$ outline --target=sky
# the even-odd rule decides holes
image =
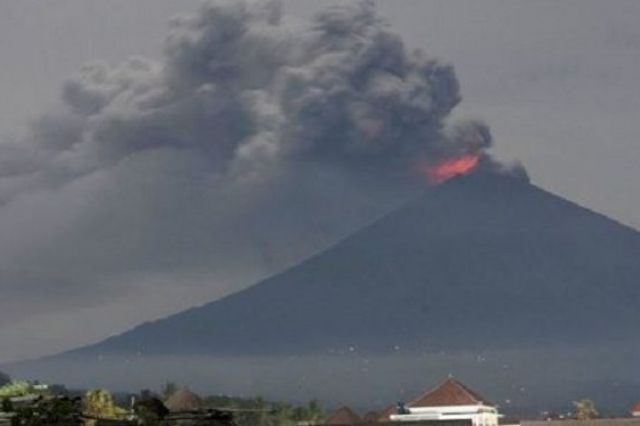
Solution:
[[[431,142],[428,155],[442,156],[466,144],[466,131],[491,128],[491,136],[471,145],[498,160],[522,163],[533,183],[631,226],[640,229],[640,147],[637,142],[640,93],[636,72],[640,67],[640,3],[633,0],[597,1],[398,0],[376,1],[377,15],[386,20],[395,36],[372,41],[372,69],[400,66],[416,85],[401,90],[424,90],[421,70],[434,71],[426,93],[444,91],[427,105],[413,105],[405,97],[392,106],[398,111],[419,110],[438,122],[454,123],[444,135],[435,135],[432,125],[409,123],[410,135],[400,134],[395,164],[376,157],[378,151],[359,157],[341,145],[325,151],[306,141],[322,141],[332,122],[315,122],[287,100],[292,91],[318,89],[313,85],[338,67],[306,56],[291,38],[291,34],[304,34],[306,20],[335,2],[297,0],[248,21],[261,28],[275,14],[284,14],[278,31],[233,45],[241,55],[219,43],[211,47],[191,40],[203,25],[187,19],[168,30],[168,21],[177,14],[197,12],[200,2],[185,0],[38,1],[0,2],[0,55],[2,59],[0,115],[0,307],[0,362],[46,354],[99,340],[138,323],[202,303],[244,287],[323,248],[401,202],[416,190],[412,185],[396,182],[404,151],[413,152],[414,130]],[[369,89],[352,88],[357,98],[347,110],[354,115],[339,138],[348,148],[354,131],[378,141],[381,130],[370,109],[387,83]],[[241,71],[238,92],[227,98],[209,92],[224,89],[221,78],[198,75],[197,59],[212,52],[227,56],[217,64],[222,71],[230,62]],[[395,58],[397,38],[404,40],[404,54],[417,47],[439,63],[397,59],[402,65],[387,64],[384,58]],[[166,86],[205,99],[195,107],[174,94],[166,95]],[[228,125],[229,117],[250,120],[253,133]],[[453,108],[456,99],[447,64],[452,64],[459,86],[460,103]],[[374,25],[358,14],[345,22],[367,29]],[[91,140],[71,150],[68,142],[80,134]],[[144,110],[146,104],[164,106],[168,101],[172,108],[155,115],[157,109]],[[340,34],[342,20],[328,18],[333,34]],[[214,149],[207,145],[210,132],[223,135]],[[246,111],[242,100],[250,96],[259,111]],[[222,111],[220,121],[206,121],[212,111]],[[232,14],[214,22],[236,22]],[[375,177],[365,169],[380,167]],[[309,51],[317,47],[310,35]],[[163,78],[160,67],[171,71]]]

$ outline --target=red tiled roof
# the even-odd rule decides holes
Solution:
[[[363,422],[368,423],[372,423],[377,422],[378,418],[380,417],[380,413],[379,413],[375,411],[370,411],[365,414],[362,418]]]
[[[639,401],[631,408],[631,412],[633,413],[640,412],[640,401]]]
[[[350,425],[360,423],[362,422],[362,419],[352,410],[348,407],[344,406],[337,410],[332,414],[328,417],[326,424],[331,425]]]
[[[397,406],[394,404],[386,407],[379,415],[377,421],[380,422],[386,422],[390,421],[390,415],[395,414],[396,414],[397,410]]]
[[[480,395],[453,378],[448,378],[434,389],[427,392],[408,404],[409,407],[430,406],[468,405],[484,404],[493,406],[494,404],[490,402]]]

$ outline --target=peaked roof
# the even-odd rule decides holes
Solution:
[[[172,412],[197,411],[203,408],[203,402],[201,398],[196,394],[186,389],[181,389],[177,391],[165,402],[165,406]]]
[[[384,408],[379,414],[377,421],[380,422],[386,422],[390,421],[390,415],[398,413],[397,412],[397,405],[396,407],[395,403]]]
[[[351,409],[349,407],[343,406],[330,415],[325,424],[332,425],[350,425],[360,423],[363,421],[358,414],[357,414]]]
[[[493,406],[494,404],[486,399],[476,392],[470,389],[460,382],[452,378],[448,378],[444,382],[440,383],[437,387],[425,393],[407,405],[412,407],[429,406],[467,405],[474,405],[481,404]]]
[[[377,422],[381,414],[375,411],[368,411],[362,418],[363,422],[368,423],[372,423]]]

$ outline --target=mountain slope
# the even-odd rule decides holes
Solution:
[[[398,347],[427,350],[520,346],[524,345],[592,343],[634,338],[640,314],[637,308],[640,297],[640,233],[560,198],[523,181],[487,174],[477,174],[449,181],[410,204],[363,229],[328,250],[280,274],[224,299],[154,322],[144,324],[128,332],[72,353],[77,354],[215,354],[332,353],[352,350],[386,352]]]

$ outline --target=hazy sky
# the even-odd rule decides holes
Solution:
[[[480,118],[490,126],[494,140],[493,154],[501,159],[522,161],[535,184],[640,229],[640,146],[638,142],[640,91],[638,76],[640,61],[640,2],[587,0],[562,1],[470,0],[466,1],[390,0],[377,2],[378,12],[409,45],[454,66],[460,83],[462,100],[452,116]],[[131,215],[142,215],[151,207],[109,210],[110,221],[104,230],[78,212],[88,208],[103,208],[96,199],[86,197],[86,181],[69,190],[39,191],[40,199],[9,210],[0,204],[0,256],[10,259],[0,264],[0,295],[11,307],[0,304],[0,339],[13,349],[0,352],[0,361],[37,355],[96,340],[145,319],[166,314],[242,286],[296,259],[295,255],[285,254],[271,263],[261,260],[239,275],[240,265],[223,277],[201,269],[208,259],[170,260],[166,270],[157,267],[157,253],[140,255],[141,260],[127,270],[123,258],[103,260],[103,254],[92,250],[119,251],[118,245],[108,240],[109,231]],[[5,140],[20,140],[28,122],[59,110],[63,83],[88,61],[106,61],[115,66],[134,54],[160,61],[167,32],[167,21],[178,13],[195,11],[201,1],[179,0],[55,0],[1,0],[0,5],[0,94],[0,135]],[[334,1],[285,1],[285,13],[305,18]],[[311,252],[346,230],[327,223],[327,232],[304,249]],[[80,241],[83,257],[63,248],[53,256],[48,256],[68,241]],[[112,203],[143,203],[134,196],[107,193]],[[115,300],[108,291],[93,291],[93,279],[110,283],[103,286],[126,296]],[[123,171],[123,183],[90,182],[104,189],[140,179]],[[14,271],[5,265],[23,252],[28,260]],[[182,199],[153,199],[159,208],[174,205]],[[194,223],[207,223],[195,209],[186,217]],[[73,276],[74,285],[67,285],[69,268],[87,269]],[[94,234],[107,245],[85,245]],[[92,259],[98,259],[100,274],[92,278]],[[158,220],[171,226],[173,216],[168,213]],[[177,159],[186,163],[174,167],[183,173],[191,159]],[[144,217],[137,217],[135,230],[144,227]],[[0,150],[0,177],[6,166]],[[157,185],[177,185],[173,179]],[[122,277],[113,272],[115,267],[122,268]],[[140,282],[132,291],[128,285],[133,281]],[[44,286],[39,269],[48,277]],[[38,211],[46,212],[46,221],[38,215]],[[51,131],[47,124],[34,127]],[[158,158],[153,170],[166,159]]]

